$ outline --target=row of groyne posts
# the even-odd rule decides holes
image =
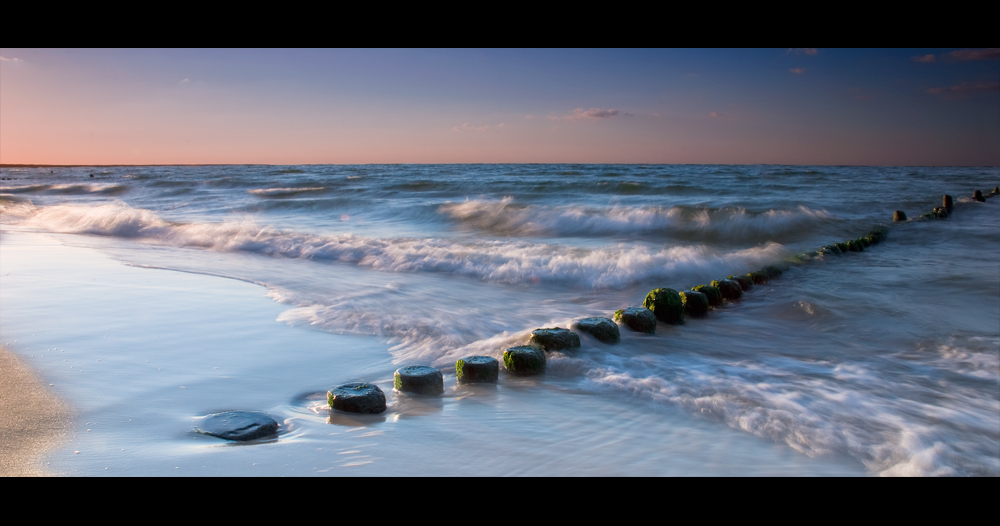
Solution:
[[[639,332],[654,334],[658,321],[672,325],[683,325],[686,317],[705,317],[714,309],[741,298],[744,292],[778,277],[790,266],[785,263],[780,266],[771,265],[742,276],[733,275],[681,291],[668,288],[657,288],[647,294],[641,307],[630,307],[616,311],[612,318],[590,317],[576,320],[571,327],[611,345],[620,341],[619,323]],[[529,344],[507,348],[503,354],[503,365],[509,375],[536,375],[545,372],[546,353],[580,347],[580,336],[569,328],[553,327],[532,330]],[[261,411],[230,411],[204,417],[196,431],[226,439],[242,441],[266,437],[277,433],[279,424]],[[385,393],[377,386],[363,381],[338,385],[327,392],[328,405],[334,410],[352,413],[377,414],[387,410]],[[412,365],[399,368],[394,374],[395,391],[431,396],[444,394],[443,375],[440,369],[423,365]],[[860,252],[885,240],[888,233],[887,225],[879,224],[864,236],[843,242],[833,243],[792,258],[795,262],[806,262],[832,255],[841,255],[847,252]],[[457,360],[455,367],[458,384],[498,382],[500,367],[498,359],[488,356],[471,356]],[[919,219],[945,219],[953,212],[954,203],[951,195],[944,195],[942,206],[920,215]],[[978,189],[974,194],[973,199],[982,203],[988,198],[1000,195],[1000,187],[995,187],[991,193],[985,195]],[[909,221],[905,213],[899,209],[893,213],[893,222]]]

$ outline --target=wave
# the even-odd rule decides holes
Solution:
[[[762,266],[786,256],[788,252],[778,243],[729,252],[720,251],[703,245],[650,247],[639,244],[624,244],[594,248],[581,248],[521,241],[490,241],[475,239],[411,238],[382,238],[353,235],[319,235],[260,226],[252,218],[218,223],[174,223],[166,221],[150,210],[133,208],[123,203],[96,206],[60,205],[41,208],[24,221],[24,225],[59,232],[115,236],[180,247],[195,247],[228,252],[246,252],[270,256],[347,263],[388,272],[438,272],[465,276],[489,282],[516,284],[548,282],[567,283],[584,288],[618,288],[653,278],[663,279],[679,275],[721,275]]]
[[[831,215],[824,211],[815,211],[803,206],[790,210],[771,210],[760,213],[749,212],[742,208],[634,207],[589,208],[580,206],[550,207],[517,204],[509,197],[499,201],[471,200],[461,203],[448,203],[440,206],[439,210],[464,227],[499,235],[530,236],[609,236],[641,234],[660,234],[683,238],[748,242],[767,241],[779,236],[802,233],[832,219]]]
[[[119,195],[128,191],[130,186],[119,184],[37,184],[30,185],[7,187],[0,187],[0,192],[13,193],[33,193],[57,195],[79,195],[88,194],[111,195]]]
[[[299,187],[297,188],[276,188],[256,189],[248,190],[248,193],[261,197],[268,198],[276,198],[291,197],[303,194],[314,194],[318,192],[322,192],[328,189],[325,187]]]

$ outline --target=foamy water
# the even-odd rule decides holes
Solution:
[[[273,397],[248,384],[229,393],[207,380],[207,399],[166,402],[177,421],[146,434],[121,434],[188,460],[209,443],[185,435],[184,419],[206,414],[229,398],[256,400],[255,408],[283,413],[292,429],[271,446],[293,448],[296,470],[314,471],[305,452],[344,426],[307,393],[357,379],[389,382],[396,366],[430,364],[452,375],[448,393],[439,403],[390,396],[391,417],[360,426],[373,437],[402,433],[399,425],[443,426],[446,436],[420,435],[421,454],[385,437],[399,461],[389,472],[377,458],[348,466],[368,473],[422,474],[415,464],[441,460],[436,452],[469,444],[504,449],[492,440],[530,440],[538,451],[527,458],[508,452],[487,474],[765,474],[1000,475],[1000,197],[978,204],[969,197],[976,188],[989,192],[1000,180],[996,168],[564,165],[420,165],[416,166],[180,167],[6,169],[0,192],[0,221],[5,245],[3,339],[13,351],[32,356],[43,341],[25,333],[29,315],[59,300],[45,292],[43,272],[6,270],[50,248],[99,254],[89,268],[120,268],[165,284],[184,279],[237,284],[260,292],[256,311],[274,309],[264,334],[249,339],[304,338],[298,349],[242,363],[242,371],[271,370],[276,375]],[[476,353],[500,358],[504,348],[525,343],[533,328],[571,325],[573,320],[640,305],[647,291],[661,286],[680,290],[775,263],[787,269],[781,278],[747,291],[742,299],[678,327],[660,324],[654,336],[622,330],[622,343],[607,346],[585,335],[579,351],[550,354],[546,376],[531,380],[507,377],[489,394],[454,386],[453,361]],[[861,253],[816,257],[817,247],[863,236],[878,223],[890,226],[888,240]],[[169,374],[140,373],[180,385],[202,359],[164,350],[156,359],[171,363]],[[956,197],[956,211],[949,219],[891,224],[892,210],[903,209],[912,219],[940,204],[945,192]],[[179,314],[178,332],[212,334],[233,321]],[[68,297],[85,296],[69,261],[59,261],[49,271]],[[161,292],[180,313],[197,292]],[[97,353],[92,334],[71,334],[60,338]],[[558,447],[583,433],[593,440],[570,455]],[[629,452],[666,449],[641,469]],[[58,462],[86,474],[95,464],[68,456]],[[134,411],[124,395],[109,402],[116,415]],[[227,354],[204,337],[198,355]],[[82,381],[65,379],[76,397],[90,392]],[[128,334],[134,327],[127,308],[117,332]],[[664,447],[660,425],[672,428],[675,442]],[[343,348],[331,365],[320,347]],[[721,454],[735,467],[728,471],[709,460]],[[58,363],[35,359],[42,372],[58,370]],[[218,284],[221,311],[232,292]],[[471,402],[490,407],[480,413],[464,412]],[[244,328],[231,340],[251,346]],[[124,304],[127,287],[108,294]],[[130,352],[126,344],[115,351],[125,361]],[[465,473],[453,466],[431,474]],[[583,459],[599,449],[606,460]],[[698,450],[713,441],[727,447]],[[218,460],[219,472],[236,468]]]

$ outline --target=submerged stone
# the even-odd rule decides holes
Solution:
[[[821,248],[821,250],[826,250],[833,254],[840,255],[844,254],[843,253],[839,246],[835,243],[834,244],[828,245]]]
[[[684,306],[680,296],[675,290],[668,288],[658,288],[649,292],[645,298],[643,306],[653,312],[657,320],[661,321],[665,323],[679,325],[684,323]]]
[[[736,281],[739,285],[743,291],[749,291],[753,286],[753,281],[747,276],[739,276],[732,275],[728,276],[729,281],[730,280]]]
[[[739,299],[742,295],[742,289],[738,283],[732,280],[725,279],[723,280],[718,280],[712,281],[711,285],[718,288],[725,299],[732,301]]]
[[[850,246],[849,243],[845,243],[841,242],[836,244],[840,250],[844,253],[850,252],[852,251]]]
[[[894,222],[905,221],[907,220],[907,216],[904,212],[900,210],[896,210],[893,214],[893,220]]]
[[[759,271],[754,271],[747,274],[747,276],[752,280],[752,282],[756,285],[767,283],[770,279],[768,275],[763,272]]]
[[[505,351],[503,357],[505,366],[509,373],[523,375],[533,375],[543,373],[546,365],[546,358],[542,348],[532,345],[518,346],[510,348]]]
[[[690,289],[696,292],[700,292],[706,295],[710,306],[714,307],[722,304],[723,298],[721,291],[716,287],[712,285],[699,285]]]
[[[617,311],[614,315],[614,320],[622,322],[633,330],[651,334],[655,333],[656,323],[656,318],[653,312],[648,309],[640,307],[631,307]]]
[[[331,408],[347,412],[372,414],[381,413],[386,410],[386,401],[384,393],[376,385],[360,382],[354,382],[338,386],[328,391],[328,402]]]
[[[499,362],[495,358],[484,356],[470,356],[456,361],[456,375],[458,383],[494,383],[498,382]]]
[[[941,219],[949,217],[948,216],[948,214],[946,210],[942,207],[936,207],[932,210],[932,214],[936,217]]]
[[[684,306],[686,315],[694,317],[702,317],[706,315],[709,309],[709,302],[706,294],[692,290],[687,290],[679,293],[682,299]]]
[[[248,441],[273,435],[277,433],[279,425],[276,421],[264,412],[256,411],[228,411],[221,413],[211,414],[203,418],[195,428],[196,432],[234,441]]]
[[[616,343],[620,341],[620,332],[616,323],[610,319],[602,317],[588,317],[580,320],[576,322],[576,328],[593,336],[600,341],[606,343]]]
[[[765,267],[760,271],[767,275],[769,279],[773,279],[780,276],[783,272],[782,269],[774,265],[770,265]]]
[[[432,395],[443,393],[443,376],[440,370],[427,366],[407,366],[398,369],[394,375],[394,389],[403,392]]]
[[[531,343],[539,347],[548,352],[571,348],[580,347],[580,339],[578,335],[567,329],[555,327],[557,328],[545,328],[537,329],[533,331],[530,339]]]

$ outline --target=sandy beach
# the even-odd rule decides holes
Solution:
[[[42,455],[60,443],[68,423],[68,416],[64,407],[29,368],[14,354],[0,345],[0,412],[4,417],[0,422],[0,476],[9,477],[44,476],[59,475],[42,464]]]

